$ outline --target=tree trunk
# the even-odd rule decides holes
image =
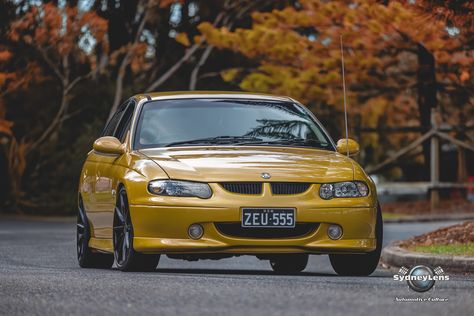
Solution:
[[[122,98],[124,82],[125,76],[127,69],[132,61],[133,57],[134,50],[136,46],[139,42],[150,12],[153,1],[140,1],[136,10],[140,12],[139,7],[143,7],[143,13],[139,24],[135,33],[135,35],[130,47],[128,47],[127,51],[120,64],[116,81],[116,86],[113,104],[109,112],[108,121],[116,111],[120,103]]]
[[[10,211],[21,213],[21,209],[19,207],[22,196],[22,180],[26,167],[26,149],[29,145],[23,142],[18,143],[15,137],[11,137],[8,144],[4,145],[7,171],[5,178],[8,179],[8,184],[7,201],[6,206],[8,206]]]
[[[437,88],[435,72],[435,59],[432,53],[427,50],[422,44],[417,44],[418,48],[417,52],[418,60],[417,86],[418,88],[418,107],[421,127],[426,130],[430,129],[431,125],[430,119],[431,109],[437,107]],[[423,175],[425,179],[428,179],[430,175],[430,143],[426,141],[423,145],[423,153],[425,162]]]
[[[167,80],[178,70],[179,70],[182,65],[189,60],[190,57],[194,55],[194,54],[199,48],[203,42],[202,39],[201,41],[196,43],[188,49],[184,55],[177,62],[158,78],[148,86],[145,90],[146,92],[150,92],[156,89],[157,88]]]
[[[58,111],[52,121],[49,125],[38,138],[37,140],[33,142],[31,146],[28,147],[27,152],[30,153],[37,149],[37,148],[53,134],[58,131],[62,123],[64,117],[69,106],[69,97],[68,93],[69,89],[67,88],[69,85],[68,81],[66,81],[66,88],[63,88],[61,99],[61,103]]]
[[[194,68],[191,74],[191,77],[189,86],[189,90],[195,90],[197,85],[199,72],[200,69],[205,63],[209,57],[213,49],[213,45],[208,45],[201,56],[197,64]]]
[[[0,178],[0,211],[5,205],[6,207],[6,202],[10,195],[11,187],[10,183],[8,153],[9,137],[0,135],[0,175],[2,175]]]

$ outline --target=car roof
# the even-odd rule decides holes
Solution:
[[[135,97],[139,99],[146,98],[150,100],[166,99],[185,98],[225,98],[248,99],[259,99],[263,100],[284,101],[294,101],[290,97],[284,96],[279,96],[267,94],[259,93],[242,92],[222,91],[171,91],[167,92],[153,92],[136,95]]]

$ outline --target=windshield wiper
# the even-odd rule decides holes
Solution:
[[[165,147],[171,147],[181,145],[186,145],[205,144],[203,145],[212,144],[239,144],[242,142],[259,142],[263,140],[257,137],[247,136],[216,136],[218,137],[213,137],[197,139],[175,142],[167,144]]]
[[[326,148],[330,145],[326,142],[322,142],[318,140],[312,139],[301,139],[297,138],[299,139],[280,139],[276,140],[260,141],[251,142],[247,142],[237,143],[240,145],[286,145],[293,146],[291,145],[302,146],[316,146],[320,148]]]

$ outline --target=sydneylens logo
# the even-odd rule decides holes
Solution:
[[[402,266],[397,274],[393,275],[393,280],[401,282],[406,281],[409,287],[413,290],[417,292],[425,292],[430,290],[434,285],[436,281],[448,281],[450,276],[445,274],[443,269],[439,266],[433,269],[431,267],[423,265],[418,265],[410,269]]]

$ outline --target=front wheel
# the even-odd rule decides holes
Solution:
[[[281,254],[279,255],[275,255],[270,258],[270,263],[271,267],[275,272],[283,274],[291,274],[298,273],[302,271],[306,268],[308,261],[308,254]]]
[[[76,232],[77,254],[78,262],[80,267],[85,268],[98,268],[107,269],[112,267],[114,259],[113,255],[95,252],[88,246],[91,235],[90,227],[85,211],[83,202],[81,197],[79,197]]]
[[[123,187],[119,191],[115,210],[113,226],[113,235],[114,255],[118,269],[124,271],[152,271],[156,269],[161,255],[152,255],[137,253],[133,248],[133,228],[130,216],[127,194]]]
[[[380,206],[377,207],[376,232],[376,248],[374,251],[364,254],[351,255],[337,254],[333,254],[329,255],[330,261],[333,268],[338,275],[347,276],[368,276],[374,272],[378,265],[382,249],[383,233],[383,224],[381,210]]]

